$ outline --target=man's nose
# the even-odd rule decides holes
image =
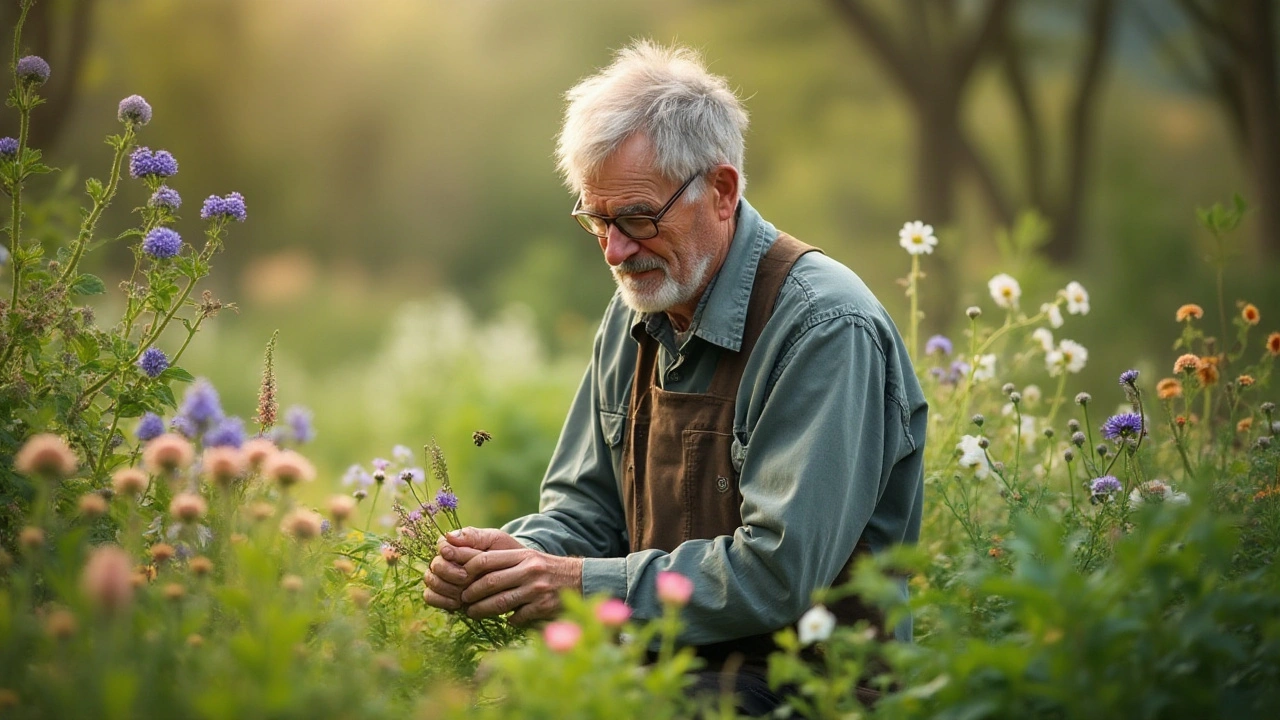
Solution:
[[[635,254],[639,248],[639,243],[623,234],[612,222],[608,228],[607,234],[601,241],[606,261],[610,266],[616,266]]]

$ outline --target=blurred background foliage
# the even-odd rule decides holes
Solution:
[[[1090,348],[1089,366],[1070,390],[1093,387],[1135,364],[1157,378],[1170,372],[1174,308],[1187,301],[1216,306],[1209,237],[1195,222],[1195,208],[1242,193],[1255,208],[1236,239],[1237,260],[1227,268],[1227,311],[1246,299],[1262,308],[1262,330],[1280,329],[1280,285],[1274,279],[1280,244],[1280,123],[1276,99],[1278,15],[1270,0],[696,0],[471,0],[273,0],[48,0],[37,5],[27,43],[55,66],[34,143],[62,173],[31,183],[36,197],[104,173],[117,100],[138,92],[156,108],[141,142],[174,152],[183,168],[172,184],[185,196],[183,231],[195,234],[200,199],[237,190],[248,198],[249,218],[217,261],[211,290],[239,308],[206,325],[182,364],[216,382],[230,411],[251,417],[264,345],[278,328],[281,400],[314,408],[319,437],[313,452],[330,489],[347,465],[437,436],[448,453],[462,500],[486,498],[470,521],[498,520],[536,506],[536,487],[613,286],[593,241],[566,216],[573,202],[555,174],[552,154],[565,91],[635,36],[693,45],[741,92],[753,117],[748,141],[749,198],[768,220],[856,269],[903,325],[908,304],[897,281],[910,265],[895,236],[904,221],[933,222],[942,245],[924,261],[922,333],[959,333],[966,305],[990,306],[985,281],[999,271],[1016,275],[1030,311],[1073,278],[1090,289],[1093,312],[1056,332]],[[1044,251],[1002,258],[998,236],[1020,217]],[[124,246],[96,254],[94,271],[117,280],[129,267]],[[123,227],[144,191],[134,183],[112,210],[107,227]],[[57,204],[34,209],[55,225],[77,220]],[[477,428],[494,433],[493,448],[468,447]],[[119,314],[108,302],[99,309],[104,321]]]

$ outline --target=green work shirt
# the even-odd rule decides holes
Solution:
[[[775,631],[794,622],[811,606],[813,590],[831,585],[863,536],[873,551],[918,540],[923,496],[923,455],[928,408],[900,334],[884,308],[854,272],[821,253],[809,253],[794,263],[745,370],[735,401],[732,461],[740,476],[742,525],[730,536],[685,541],[670,553],[654,549],[630,552],[621,490],[623,445],[637,353],[635,334],[646,331],[660,342],[658,366],[664,391],[706,393],[721,352],[740,350],[749,299],[758,263],[778,234],[744,199],[738,207],[737,226],[726,260],[700,301],[688,332],[676,334],[664,313],[634,313],[614,294],[596,334],[591,360],[571,407],[541,487],[540,512],[508,522],[503,529],[529,547],[557,555],[583,557],[583,592],[624,599],[638,619],[658,618],[663,611],[655,590],[658,572],[675,571],[693,580],[695,593],[683,613],[682,642],[699,645]],[[910,639],[909,622],[896,629],[899,639]]]

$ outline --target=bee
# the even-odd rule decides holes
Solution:
[[[492,435],[484,430],[478,430],[473,433],[472,440],[477,447],[481,447],[486,442],[492,440]]]

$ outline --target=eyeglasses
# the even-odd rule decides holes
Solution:
[[[614,216],[604,216],[581,209],[581,196],[578,200],[571,214],[586,231],[600,238],[607,237],[610,224],[617,227],[621,233],[633,240],[644,240],[654,238],[658,233],[658,223],[687,189],[702,173],[698,172],[685,181],[666,204],[655,215],[635,214],[626,214]]]

